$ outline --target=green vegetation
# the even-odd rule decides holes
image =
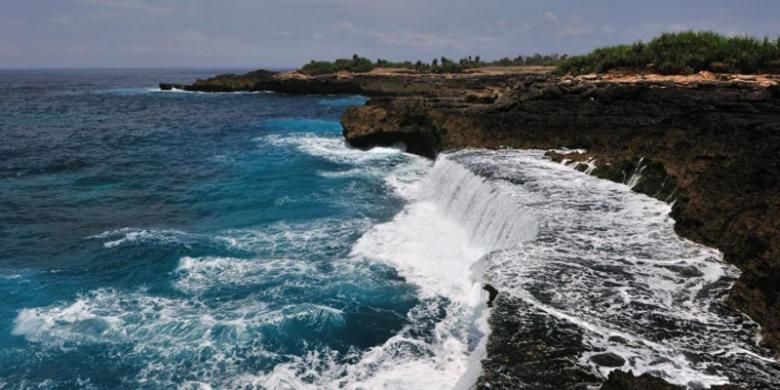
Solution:
[[[456,61],[443,56],[439,58],[434,58],[429,64],[419,60],[415,62],[408,61],[394,62],[378,58],[375,63],[368,59],[355,54],[351,59],[338,59],[332,62],[324,61],[312,61],[301,68],[302,73],[310,75],[332,74],[341,71],[348,71],[358,73],[368,72],[377,67],[383,68],[406,69],[417,72],[434,73],[461,73],[470,69],[491,66],[554,66],[559,64],[567,58],[566,56],[537,54],[527,57],[519,56],[511,59],[507,57],[498,60],[486,62],[481,60],[480,56],[468,56]]]
[[[301,71],[306,74],[313,75],[330,74],[342,71],[348,71],[358,73],[370,72],[373,69],[374,65],[371,60],[357,55],[356,53],[351,59],[338,59],[334,62],[320,61],[312,61],[302,67]]]
[[[689,32],[665,33],[646,43],[641,41],[631,44],[599,48],[586,55],[568,57],[559,54],[507,57],[492,61],[484,61],[478,56],[468,56],[456,61],[445,57],[435,58],[430,62],[412,61],[394,62],[378,58],[375,62],[356,54],[350,59],[338,59],[332,62],[324,61],[312,61],[301,68],[302,73],[312,75],[332,74],[341,71],[360,73],[369,72],[376,67],[402,69],[424,73],[461,73],[472,69],[491,66],[555,66],[558,74],[606,73],[612,70],[634,72],[651,72],[665,74],[691,74],[703,71],[711,71],[717,73],[780,73],[780,38],[773,40],[766,38],[762,40],[746,36],[726,36],[711,32]]]
[[[597,49],[586,55],[570,57],[558,66],[557,73],[564,74],[602,73],[614,70],[657,72],[663,74],[692,74],[702,71],[742,73],[780,72],[780,38],[774,41],[766,38],[762,40],[745,36],[728,37],[711,32],[690,32],[665,33],[647,43],[639,42],[629,45],[621,45]]]
[[[519,56],[512,59],[506,57],[489,63],[490,66],[557,66],[567,60],[568,56],[564,54],[564,55],[553,54],[547,55],[542,55],[537,53],[532,56],[525,57]]]

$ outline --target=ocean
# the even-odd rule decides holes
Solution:
[[[340,115],[348,106],[365,104],[361,96],[292,96],[270,93],[198,93],[158,90],[158,81],[186,83],[229,70],[0,70],[0,388],[101,388],[435,389],[468,388],[478,378],[489,332],[486,282],[526,303],[528,311],[572,323],[581,330],[586,351],[576,363],[602,377],[614,368],[595,365],[590,357],[607,350],[624,358],[623,369],[658,374],[675,383],[699,386],[736,382],[767,386],[778,383],[778,365],[756,346],[757,326],[747,318],[725,311],[720,303],[739,274],[718,252],[675,236],[670,205],[630,191],[629,185],[602,181],[545,159],[542,151],[502,150],[466,150],[442,154],[435,162],[404,152],[403,145],[360,150],[348,147],[341,136]]]

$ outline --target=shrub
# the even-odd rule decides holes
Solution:
[[[356,54],[350,59],[338,59],[333,62],[323,61],[315,61],[313,60],[301,68],[302,72],[309,75],[315,75],[330,74],[342,71],[348,71],[358,73],[370,72],[374,67],[373,62],[369,59],[359,56]]]
[[[565,55],[561,56],[557,54],[547,55],[536,54],[528,57],[518,56],[513,59],[506,57],[502,59],[490,62],[483,62],[480,56],[467,56],[456,61],[444,56],[433,59],[429,64],[419,60],[415,62],[408,61],[394,62],[384,59],[378,59],[373,63],[369,59],[355,55],[350,59],[338,59],[332,62],[324,61],[312,61],[301,68],[302,73],[313,75],[331,74],[340,71],[349,71],[358,73],[370,71],[376,67],[414,70],[418,72],[449,73],[460,73],[470,69],[488,66],[555,66],[567,58]]]
[[[631,45],[619,45],[597,49],[586,55],[571,57],[565,60],[558,66],[557,73],[564,74],[603,73],[612,70],[643,71],[652,71],[664,74],[690,74],[705,70],[716,72],[734,72],[747,73],[776,71],[777,67],[773,64],[780,59],[780,39],[771,42],[767,37],[763,40],[745,36],[728,37],[711,32],[689,32],[665,33],[647,43],[637,42]]]
[[[334,63],[329,62],[325,61],[315,61],[313,60],[307,64],[303,66],[302,71],[307,74],[312,75],[329,74],[337,72],[337,69]]]

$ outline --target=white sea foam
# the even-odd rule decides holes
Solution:
[[[182,364],[196,356],[202,359],[193,369],[196,376],[206,378],[207,382],[224,383],[245,374],[240,365],[240,350],[251,350],[254,357],[270,359],[279,358],[276,354],[265,349],[260,330],[268,327],[281,326],[287,321],[295,321],[313,329],[325,326],[329,328],[341,326],[343,320],[341,311],[327,306],[307,304],[287,305],[279,309],[272,309],[270,304],[252,298],[225,300],[210,303],[190,298],[179,299],[154,296],[144,291],[122,292],[112,289],[100,289],[80,296],[74,302],[48,307],[22,310],[14,321],[12,334],[24,337],[29,341],[66,349],[85,344],[131,344],[133,348],[131,354],[149,362],[138,377],[141,382],[150,381],[156,385],[177,384],[176,373]]]
[[[480,272],[474,272],[474,264],[489,251],[515,245],[536,236],[536,222],[508,193],[505,183],[493,182],[476,175],[445,157],[438,160],[434,168],[424,180],[424,184],[412,203],[390,222],[376,226],[359,240],[353,248],[353,256],[383,262],[395,267],[402,276],[419,287],[420,296],[427,300],[446,299],[446,315],[435,326],[435,337],[427,340],[410,337],[402,333],[378,348],[364,355],[357,367],[363,372],[376,372],[373,376],[359,378],[368,388],[427,389],[469,388],[480,374],[480,357],[484,356],[485,348],[484,340],[487,333],[485,299]],[[394,354],[397,342],[411,344],[427,353],[403,354],[399,360]],[[363,366],[378,366],[381,370],[369,370]]]
[[[346,142],[342,137],[333,137],[317,135],[312,133],[298,133],[291,135],[284,135],[274,134],[257,138],[257,141],[266,143],[277,146],[292,146],[303,152],[314,156],[321,157],[333,162],[340,163],[360,163],[375,160],[387,159],[389,157],[397,156],[404,151],[403,146],[393,147],[376,147],[366,151],[349,147]]]
[[[329,178],[376,177],[383,178],[386,184],[398,194],[406,199],[412,199],[419,195],[421,179],[430,169],[430,162],[424,158],[404,152],[405,147],[401,145],[390,147],[375,147],[365,151],[350,147],[342,137],[334,137],[322,136],[310,133],[297,133],[290,135],[280,135],[276,134],[257,138],[258,142],[284,147],[293,147],[301,152],[337,163],[354,167],[346,170],[317,172],[322,176]]]
[[[634,170],[628,178],[626,182],[627,186],[632,189],[637,186],[641,179],[645,169],[647,165],[643,165],[644,158],[640,158]]]
[[[112,248],[124,245],[129,245],[147,242],[156,242],[164,244],[179,244],[187,246],[201,238],[196,235],[176,230],[164,229],[143,229],[126,227],[121,229],[103,232],[86,238],[89,239],[110,240],[103,243],[104,248]]]
[[[175,271],[179,277],[173,286],[185,292],[196,293],[206,291],[214,287],[229,287],[237,285],[245,285],[272,282],[276,280],[303,276],[316,271],[314,265],[303,261],[290,259],[241,259],[218,257],[197,258],[183,257]]]
[[[176,94],[183,94],[206,95],[242,95],[265,94],[273,94],[277,92],[271,91],[267,91],[263,90],[259,91],[243,91],[221,92],[190,91],[176,88],[173,88],[169,90],[163,90],[159,88],[151,88],[145,89],[149,92],[171,93]]]
[[[0,279],[13,280],[18,280],[22,279],[22,274],[18,273],[11,273],[5,274],[7,273],[2,273],[2,271],[0,271]]]
[[[266,226],[261,229],[232,229],[213,234],[201,234],[169,229],[137,228],[129,227],[107,231],[86,238],[90,240],[102,240],[104,248],[109,248],[154,243],[162,245],[173,245],[188,248],[201,244],[254,252],[260,251],[264,253],[274,255],[282,251],[298,251],[317,252],[339,240],[345,240],[357,233],[367,230],[371,225],[371,220],[366,217],[356,219],[325,219],[296,224],[283,221]]]
[[[739,315],[731,316],[717,306],[739,273],[736,268],[722,262],[722,255],[717,251],[680,238],[675,233],[669,205],[629,190],[627,186],[597,179],[544,159],[541,151],[504,150],[496,152],[464,151],[447,156],[476,172],[487,172],[492,177],[519,184],[510,188],[511,196],[538,219],[539,232],[536,238],[491,254],[484,258],[485,278],[498,289],[529,303],[532,309],[577,325],[583,333],[587,352],[580,357],[580,364],[606,375],[615,368],[600,367],[589,360],[590,356],[607,350],[626,359],[624,369],[632,369],[636,373],[653,372],[674,383],[693,386],[707,386],[729,382],[729,378],[770,378],[778,373],[762,359],[722,359],[723,351],[749,350],[757,356],[761,354],[750,341],[757,327]],[[639,167],[633,176],[642,175]]]
[[[325,218],[311,221],[304,223],[291,223],[282,221],[266,226],[261,229],[231,229],[216,234],[212,239],[226,243],[236,249],[269,255],[274,257],[291,253],[321,253],[332,247],[350,240],[356,235],[366,231],[372,224],[372,220],[368,218],[340,219]]]

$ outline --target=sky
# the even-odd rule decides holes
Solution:
[[[196,67],[289,68],[316,59],[332,59],[359,54],[366,57],[396,60],[429,60],[442,55],[454,58],[479,54],[483,59],[552,53],[580,54],[600,46],[649,39],[663,31],[708,30],[731,34],[777,37],[780,33],[780,1],[775,0],[468,0],[53,0],[0,0],[0,68],[125,67]]]

